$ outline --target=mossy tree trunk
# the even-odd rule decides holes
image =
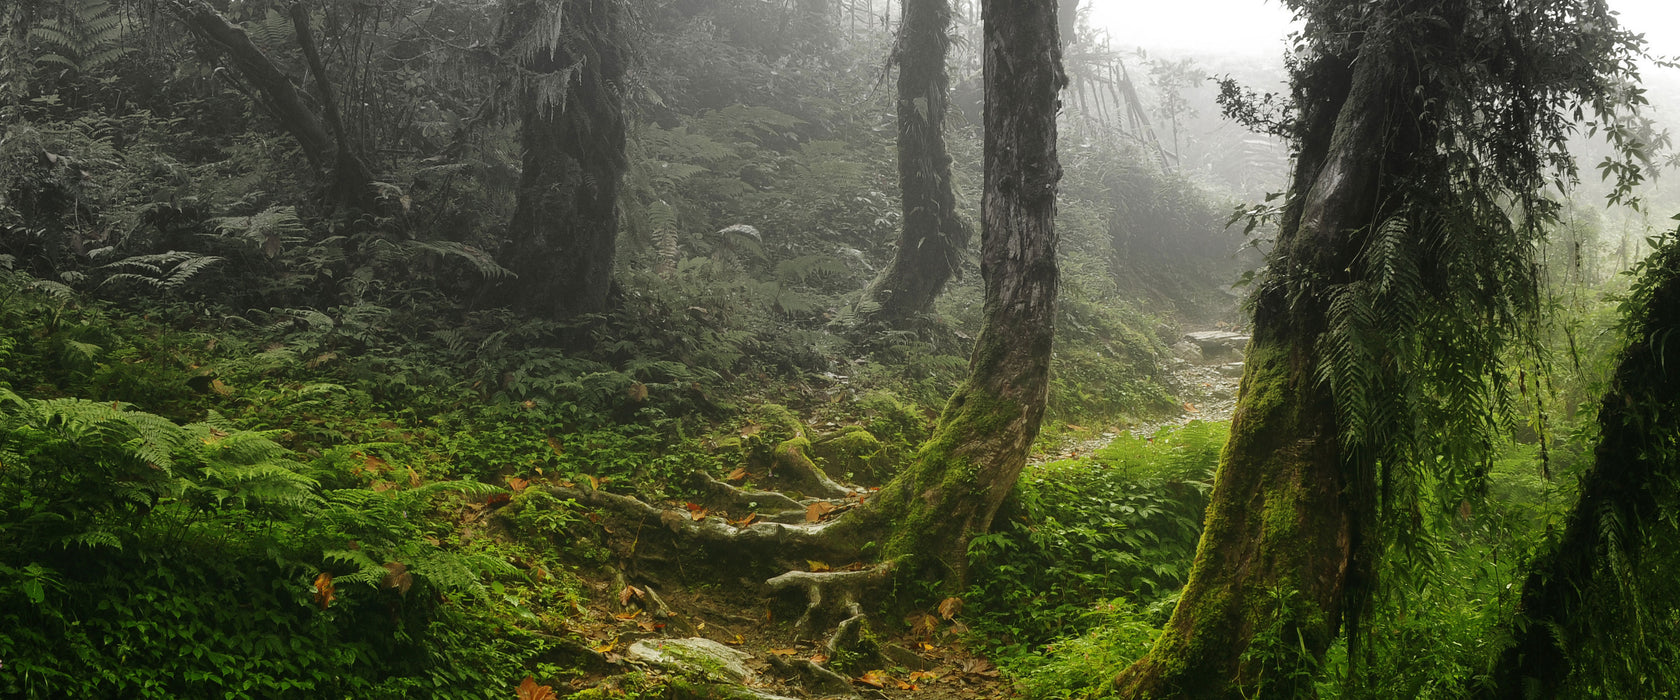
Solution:
[[[950,399],[933,434],[908,467],[883,489],[857,523],[887,527],[891,533],[882,551],[886,558],[905,560],[904,573],[942,581],[948,589],[960,590],[966,578],[967,544],[972,537],[987,531],[999,506],[1013,488],[1039,430],[1047,396],[1058,273],[1056,262],[1055,201],[1061,170],[1056,151],[1058,95],[1066,80],[1061,70],[1055,0],[986,0],[983,6],[984,37],[985,125],[981,271],[983,277],[985,322],[971,357],[969,376]]]
[[[1329,286],[1347,281],[1361,234],[1377,214],[1381,167],[1395,82],[1387,43],[1367,38],[1350,77],[1333,56],[1313,71],[1324,83],[1313,88],[1330,100],[1308,103],[1292,192],[1269,277],[1256,298],[1254,329],[1228,443],[1221,458],[1197,554],[1179,604],[1152,651],[1115,679],[1119,698],[1211,698],[1290,697],[1312,684],[1310,671],[1338,634],[1361,521],[1360,480],[1344,462],[1334,398],[1319,376],[1318,342],[1329,320]]]
[[[1592,638],[1582,632],[1590,593],[1613,553],[1636,561],[1646,527],[1664,515],[1656,496],[1662,482],[1680,477],[1680,341],[1680,251],[1672,241],[1653,255],[1652,273],[1660,276],[1643,301],[1643,318],[1637,320],[1610,387],[1599,407],[1600,441],[1596,449],[1594,466],[1582,477],[1580,495],[1556,544],[1529,566],[1513,625],[1514,643],[1499,656],[1490,685],[1480,690],[1482,697],[1524,699],[1556,697],[1572,671],[1571,650],[1560,638]],[[1615,541],[1606,540],[1605,532],[1615,533]]]
[[[951,160],[945,145],[943,128],[948,104],[949,79],[946,64],[949,47],[952,12],[949,0],[907,0],[903,7],[903,21],[894,55],[899,67],[897,104],[899,181],[902,193],[902,225],[898,248],[890,266],[872,282],[867,294],[874,307],[865,318],[897,327],[915,315],[927,313],[947,282],[958,270],[970,237],[970,225],[957,213],[951,177]]]
[[[501,51],[515,61],[519,72],[516,105],[524,154],[516,204],[498,259],[519,277],[502,285],[503,300],[540,315],[559,320],[604,310],[608,304],[618,224],[617,197],[627,165],[624,83],[627,57],[623,48],[625,17],[621,0],[508,0]]]

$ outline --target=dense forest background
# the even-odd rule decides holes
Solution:
[[[1261,122],[1299,66],[1118,47],[1062,0],[1058,297],[1045,419],[1030,462],[988,532],[969,540],[962,588],[901,577],[813,630],[810,607],[765,582],[782,570],[844,571],[852,562],[796,557],[776,543],[723,543],[704,528],[746,532],[754,521],[831,522],[868,500],[929,442],[985,323],[978,236],[948,256],[952,277],[929,309],[883,321],[876,286],[894,262],[905,220],[898,162],[901,114],[933,108],[895,94],[904,8],[890,0],[14,0],[0,18],[0,695],[150,697],[765,697],[769,694],[1067,698],[1108,697],[1115,677],[1157,643],[1189,578],[1229,420],[1256,287],[1273,259],[1297,146]],[[1250,680],[1263,696],[1463,697],[1491,685],[1531,563],[1565,529],[1599,445],[1600,404],[1633,337],[1668,351],[1659,313],[1675,266],[1664,120],[1680,103],[1674,69],[1647,63],[1643,118],[1616,125],[1648,147],[1640,178],[1621,177],[1618,146],[1579,128],[1568,144],[1588,173],[1549,192],[1559,212],[1535,242],[1532,333],[1503,352],[1498,378],[1466,377],[1504,397],[1474,474],[1419,471],[1406,534],[1388,541],[1360,632],[1311,655],[1291,619],[1255,631],[1242,662],[1293,676]],[[1680,688],[1672,518],[1606,506],[1605,537],[1637,541],[1593,565],[1591,624],[1557,623],[1574,663],[1558,687],[1571,697],[1646,697]],[[956,212],[977,223],[981,212],[983,41],[979,2],[954,5],[943,133]],[[638,656],[637,642],[702,637],[746,651],[744,674]],[[1636,486],[1654,504],[1673,504],[1672,474]],[[563,244],[555,222],[582,222],[588,242]],[[1680,436],[1654,418],[1659,443]]]

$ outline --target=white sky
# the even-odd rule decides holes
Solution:
[[[1086,0],[1092,26],[1109,30],[1116,48],[1138,46],[1154,51],[1262,55],[1280,61],[1292,14],[1277,0]],[[1612,9],[1620,13],[1623,26],[1646,35],[1654,53],[1673,56],[1680,55],[1680,0],[1608,0]]]

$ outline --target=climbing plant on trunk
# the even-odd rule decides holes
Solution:
[[[1056,150],[1058,94],[1066,79],[1061,70],[1055,0],[988,0],[982,5],[985,97],[984,188],[981,225],[981,271],[984,282],[984,324],[971,357],[969,375],[949,399],[932,436],[904,471],[884,488],[852,526],[873,524],[890,530],[882,555],[890,560],[908,560],[906,571],[960,591],[966,575],[967,545],[973,536],[986,532],[997,509],[1014,486],[1038,432],[1046,403],[1058,278],[1054,221],[1057,186],[1062,173]]]
[[[897,327],[917,314],[927,313],[949,279],[958,271],[970,238],[970,224],[957,212],[951,176],[951,160],[944,141],[944,124],[948,101],[949,79],[946,62],[951,40],[952,9],[949,0],[909,0],[903,4],[903,19],[893,57],[899,68],[896,105],[898,129],[897,144],[902,220],[899,242],[893,261],[872,283],[866,295],[873,306],[865,317]]]
[[[516,76],[515,110],[518,115],[523,156],[516,206],[498,259],[519,277],[503,286],[505,300],[549,318],[563,319],[604,310],[608,303],[615,249],[618,192],[627,165],[626,146],[625,81],[628,57],[623,44],[627,19],[623,0],[507,0],[501,44],[503,56],[512,61]]]
[[[1672,518],[1680,475],[1680,343],[1674,343],[1680,320],[1680,234],[1673,234],[1639,266],[1644,274],[1623,306],[1628,332],[1620,364],[1598,410],[1600,433],[1593,466],[1581,477],[1580,494],[1559,537],[1529,566],[1512,629],[1514,641],[1498,658],[1490,684],[1480,690],[1481,697],[1522,699],[1559,697],[1570,690],[1571,675],[1583,654],[1617,658],[1618,675],[1633,679],[1617,689],[1615,678],[1597,678],[1607,696],[1658,696],[1674,692],[1672,663],[1655,662],[1645,649],[1648,625],[1662,625],[1667,613],[1652,613],[1644,595],[1671,585],[1674,557]],[[1673,638],[1658,632],[1656,639]]]
[[[1537,308],[1532,248],[1558,207],[1544,192],[1551,181],[1572,182],[1575,167],[1564,147],[1576,104],[1606,127],[1621,156],[1611,166],[1623,194],[1640,177],[1639,144],[1622,138],[1617,107],[1632,101],[1623,88],[1639,46],[1596,0],[1539,5],[1457,0],[1388,0],[1374,3],[1298,0],[1289,4],[1305,21],[1306,52],[1292,66],[1293,113],[1263,116],[1244,103],[1228,104],[1228,111],[1293,138],[1297,161],[1267,275],[1255,294],[1253,331],[1238,401],[1190,578],[1171,619],[1151,652],[1115,679],[1121,698],[1226,698],[1310,693],[1318,661],[1346,624],[1357,678],[1360,617],[1368,605],[1380,553],[1414,546],[1423,482],[1468,492],[1479,482],[1490,451],[1513,413],[1507,350],[1526,347]]]

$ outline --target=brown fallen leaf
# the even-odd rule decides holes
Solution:
[[[879,689],[885,687],[888,682],[892,680],[884,671],[876,670],[865,672],[861,677],[853,678],[854,682],[861,683]]]
[[[748,475],[747,470],[743,467],[738,467],[726,476],[726,481],[737,481],[744,480]]]
[[[733,526],[739,528],[743,528],[748,526],[757,520],[757,512],[754,513],[750,513],[746,516],[738,520],[731,520],[727,522]]]
[[[529,481],[525,479],[517,477],[508,477],[506,481],[510,489],[516,492],[524,491],[523,490],[528,487]]]
[[[808,658],[812,663],[821,664],[827,663],[829,659],[826,655],[818,653],[820,654],[814,654]]]
[[[827,563],[815,560],[807,560],[810,572],[826,572],[831,571],[831,567]]]
[[[797,654],[797,650],[790,648],[784,649],[771,649],[767,650],[768,654],[779,656],[792,656]]]
[[[323,572],[314,580],[315,600],[321,609],[325,610],[336,597],[333,576],[328,572]]]
[[[395,589],[401,594],[406,595],[412,585],[413,579],[406,566],[400,562],[392,561],[382,565],[388,573],[381,580],[382,586]]]
[[[836,509],[835,505],[831,503],[823,501],[819,501],[807,507],[806,514],[806,522],[811,523],[819,522],[823,517]]]
[[[643,599],[645,594],[642,590],[632,585],[627,585],[619,592],[618,597],[622,606],[628,606],[631,599]]]
[[[639,616],[643,612],[640,610],[636,610],[634,611],[614,614],[614,619],[625,620],[631,620]]]
[[[941,617],[945,620],[951,620],[963,609],[963,599],[956,597],[948,597],[939,603],[938,610]]]
[[[545,685],[539,685],[535,682],[533,677],[528,675],[521,683],[517,690],[517,700],[554,700],[556,696],[552,687]]]
[[[925,613],[914,613],[905,620],[911,627],[912,634],[919,637],[930,637],[939,627],[939,621],[935,616]]]
[[[604,644],[591,648],[597,653],[605,654],[613,649],[616,644],[616,637],[614,640],[606,642]]]
[[[741,634],[737,633],[732,640],[726,640],[725,643],[734,646],[740,646],[745,644],[745,640]]]

